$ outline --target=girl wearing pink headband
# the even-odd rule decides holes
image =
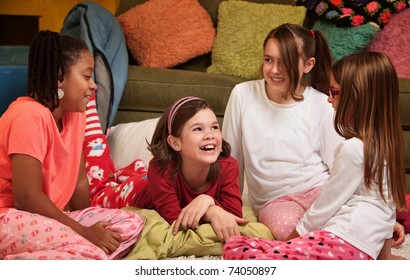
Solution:
[[[154,132],[149,148],[153,155],[148,170],[148,183],[137,197],[135,206],[139,207],[157,210],[161,216],[171,224],[175,222],[173,226],[173,234],[177,233],[179,229],[196,229],[200,223],[211,223],[214,230],[220,240],[225,240],[229,237],[240,234],[238,224],[245,224],[249,221],[242,219],[242,203],[238,177],[238,166],[236,160],[230,156],[230,145],[222,138],[220,128],[215,114],[208,103],[198,97],[184,97],[173,104],[161,117]]]

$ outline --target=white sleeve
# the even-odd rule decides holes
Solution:
[[[234,87],[229,98],[225,112],[223,120],[222,131],[222,135],[225,140],[230,144],[231,148],[231,156],[237,160],[239,168],[239,180],[242,194],[244,186],[244,162],[242,144],[242,125],[241,102],[238,92],[237,87]]]
[[[333,162],[335,158],[335,154],[336,150],[340,144],[344,141],[344,138],[339,135],[336,131],[334,127],[334,120],[335,112],[332,107],[325,115],[323,121],[321,128],[321,133],[320,152],[324,163],[328,166],[329,170],[331,170],[333,166]]]
[[[317,230],[323,229],[324,226],[328,221],[352,196],[363,181],[363,160],[360,156],[357,146],[349,145],[345,143],[341,144],[337,152],[334,162],[334,166],[329,178],[325,183],[322,188],[320,195],[300,220],[296,227],[297,232],[301,235]]]

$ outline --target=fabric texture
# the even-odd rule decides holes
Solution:
[[[406,233],[410,233],[410,194],[406,194],[406,201],[407,209],[403,211],[397,211],[396,213],[396,217],[397,221],[403,225]]]
[[[54,118],[49,109],[39,103],[30,97],[19,97],[2,116],[0,126],[0,208],[14,207],[12,195],[12,165],[10,155],[17,153],[30,156],[41,162],[43,167],[42,190],[60,210],[63,210],[73,193],[76,185],[82,150],[82,144],[84,136],[85,120],[85,114],[67,112],[62,119],[64,127],[60,134]]]
[[[409,30],[410,22],[410,8],[392,16],[391,20],[387,26],[377,34],[368,46],[366,50],[382,52],[389,56],[394,66],[399,77],[404,78],[410,78],[410,34]]]
[[[111,149],[111,157],[117,169],[125,167],[131,164],[136,159],[140,159],[147,168],[153,156],[147,148],[148,146],[147,142],[151,142],[153,133],[160,117],[157,118],[149,119],[137,122],[122,123],[112,127],[107,136],[109,146]]]
[[[132,211],[144,217],[144,228],[138,241],[131,250],[124,258],[126,260],[139,260],[143,259],[152,260],[194,255],[198,257],[209,256],[220,256],[222,252],[222,247],[224,243],[219,240],[210,223],[201,224],[197,229],[180,230],[175,236],[173,233],[173,226],[175,222],[170,225],[156,210],[141,209],[134,207],[123,208]],[[258,237],[271,240],[274,238],[268,228],[262,224],[258,222],[254,213],[249,207],[245,206],[242,208],[244,218],[250,221],[248,224],[239,226],[241,235]]]
[[[351,138],[341,143],[335,154],[335,158],[332,171],[328,180],[323,186],[320,195],[300,220],[296,227],[297,232],[301,235],[318,230],[326,230],[334,234],[372,257],[376,259],[380,252],[385,240],[392,237],[393,229],[396,219],[395,205],[390,194],[386,180],[383,181],[383,194],[386,199],[386,203],[382,198],[378,191],[378,186],[373,185],[369,191],[365,186],[364,177],[364,153],[363,142],[357,138]]]
[[[250,237],[240,236],[231,237],[226,242],[223,248],[222,258],[226,260],[247,260],[251,259],[272,260],[372,260],[372,258],[358,249],[331,233],[324,231],[315,231],[315,232],[301,236],[286,242],[282,241],[268,240]]]
[[[121,208],[135,204],[136,195],[144,188],[147,182],[147,172],[145,166],[141,160],[137,159],[127,166],[119,169],[115,169],[114,164],[111,158],[111,151],[106,137],[102,132],[96,108],[95,97],[95,93],[93,93],[87,106],[86,115],[86,127],[85,136],[83,144],[83,149],[86,171],[90,187],[90,193],[91,205],[107,208]]]
[[[192,58],[211,52],[215,37],[215,29],[212,21],[209,15],[197,0],[150,0],[145,3],[138,5],[122,14],[117,17],[125,34],[127,45],[138,64],[142,66],[151,67],[168,68],[187,61]]]
[[[166,220],[172,224],[178,217],[182,209],[190,203],[194,199],[201,194],[206,194],[214,199],[215,205],[219,206],[228,212],[238,217],[242,217],[242,202],[238,180],[238,168],[236,160],[231,157],[218,160],[220,168],[220,174],[218,179],[207,187],[203,192],[194,192],[188,184],[182,172],[178,173],[175,179],[171,177],[170,173],[175,164],[170,164],[164,173],[162,173],[154,160],[151,160],[148,170],[148,175],[149,181],[147,185],[137,197],[135,203],[136,207],[151,209],[155,209]]]
[[[211,66],[207,67],[207,72],[212,73],[224,74],[238,76],[249,79],[255,79],[261,77],[259,69],[262,63],[263,57],[263,42],[265,38],[272,29],[284,23],[288,23],[303,24],[305,16],[306,8],[288,5],[270,4],[262,4],[243,1],[224,1],[220,3],[218,10],[218,22],[217,33],[214,46],[212,50],[212,59]]]
[[[144,226],[142,217],[137,214],[130,211],[126,211],[115,209],[104,209],[95,207],[91,207],[86,209],[67,213],[69,217],[78,222],[84,226],[88,227],[94,224],[98,221],[108,221],[112,223],[108,228],[120,234],[122,241],[118,248],[112,254],[108,255],[100,248],[96,246],[69,227],[53,219],[33,213],[11,209],[6,213],[0,216],[0,259],[29,260],[70,260],[74,259],[78,260],[93,259],[118,259],[124,256],[134,244],[139,236]]]
[[[312,189],[284,196],[269,203],[262,208],[259,213],[259,221],[269,227],[276,240],[286,240],[295,229],[297,224],[301,218],[316,199],[320,193],[321,187],[316,187]]]
[[[64,20],[63,26],[61,33],[72,37],[81,39],[85,41],[95,60],[94,79],[98,87],[97,94],[97,107],[102,128],[105,134],[107,129],[112,125],[128,78],[128,53],[124,34],[119,23],[112,13],[97,3],[93,2],[80,2],[71,9]]]
[[[377,25],[381,28],[388,24],[393,14],[404,10],[410,6],[407,0],[388,0],[390,1],[383,0],[379,1],[369,0],[352,1],[342,0],[297,0],[295,4],[305,6],[310,11],[316,14],[320,18],[340,27],[344,27],[357,26],[371,22],[372,23]]]
[[[343,57],[353,53],[358,52],[366,48],[379,31],[379,30],[376,26],[369,23],[365,24],[355,27],[338,27],[332,24],[322,20],[318,20],[313,26],[312,29],[319,30],[323,32],[327,38],[330,50],[333,57],[336,61]]]
[[[334,111],[327,101],[327,96],[311,87],[306,88],[303,94],[304,101],[285,105],[270,101],[266,95],[265,80],[259,80],[249,81],[236,85],[232,91],[227,105],[222,127],[223,138],[231,144],[231,155],[238,160],[240,181],[243,187],[244,173],[247,183],[250,203],[258,214],[261,207],[267,203],[283,196],[321,186],[329,176],[329,169],[331,169],[336,148],[343,139],[336,132],[333,125]]]

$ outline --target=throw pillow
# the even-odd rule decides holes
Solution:
[[[391,15],[401,11],[410,6],[409,5],[406,0],[388,0],[390,1],[383,0],[381,1],[369,0],[351,1],[337,0],[297,0],[295,4],[305,6],[310,11],[314,13],[323,20],[329,21],[337,26],[342,27],[357,26],[371,22],[382,28],[390,21]]]
[[[363,50],[372,40],[379,30],[375,25],[369,23],[355,27],[338,27],[330,23],[320,20],[314,24],[313,29],[322,31],[325,35],[328,40],[329,46],[334,60],[338,60],[343,57],[350,54]]]
[[[138,5],[117,17],[124,32],[128,47],[134,59],[142,66],[151,67],[168,68],[187,61],[192,58],[211,52],[215,37],[215,29],[212,21],[209,15],[197,0],[150,0],[142,4]]]
[[[269,4],[261,4],[243,1],[224,1],[219,5],[218,14],[218,21],[217,32],[213,49],[211,66],[207,68],[207,72],[212,73],[225,74],[239,76],[248,79],[256,79],[261,77],[259,70],[263,59],[263,42],[268,33],[274,28],[285,23],[290,23],[303,24],[306,11],[306,7],[298,7],[289,5]]]
[[[144,120],[144,121],[119,124],[115,126],[111,127],[107,137],[108,143],[111,150],[111,157],[114,163],[116,169],[122,168],[127,166],[137,159],[141,159],[146,167],[149,167],[149,162],[152,158],[151,152],[147,149],[148,145],[147,142],[151,142],[152,137],[159,118],[157,118]]]
[[[389,56],[394,66],[399,77],[404,78],[410,78],[410,33],[408,29],[410,25],[410,9],[406,9],[405,11],[394,15],[388,25],[376,35],[367,48],[370,51],[377,51],[382,52]]]

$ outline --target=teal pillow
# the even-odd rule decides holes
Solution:
[[[302,25],[305,18],[306,8],[301,6],[298,7],[290,5],[268,4],[263,4],[241,1],[221,1],[218,10],[218,23],[215,41],[212,51],[212,59],[211,66],[207,67],[207,72],[212,73],[224,74],[242,77],[246,79],[255,79],[260,78],[260,67],[263,61],[263,42],[265,38],[272,29],[284,23],[293,23]]]
[[[314,25],[312,29],[318,30],[322,31],[325,35],[327,37],[332,56],[336,61],[343,57],[352,53],[358,52],[364,49],[372,40],[379,30],[379,28],[374,25],[369,23],[355,27],[338,27],[330,23],[324,21],[318,20]]]

